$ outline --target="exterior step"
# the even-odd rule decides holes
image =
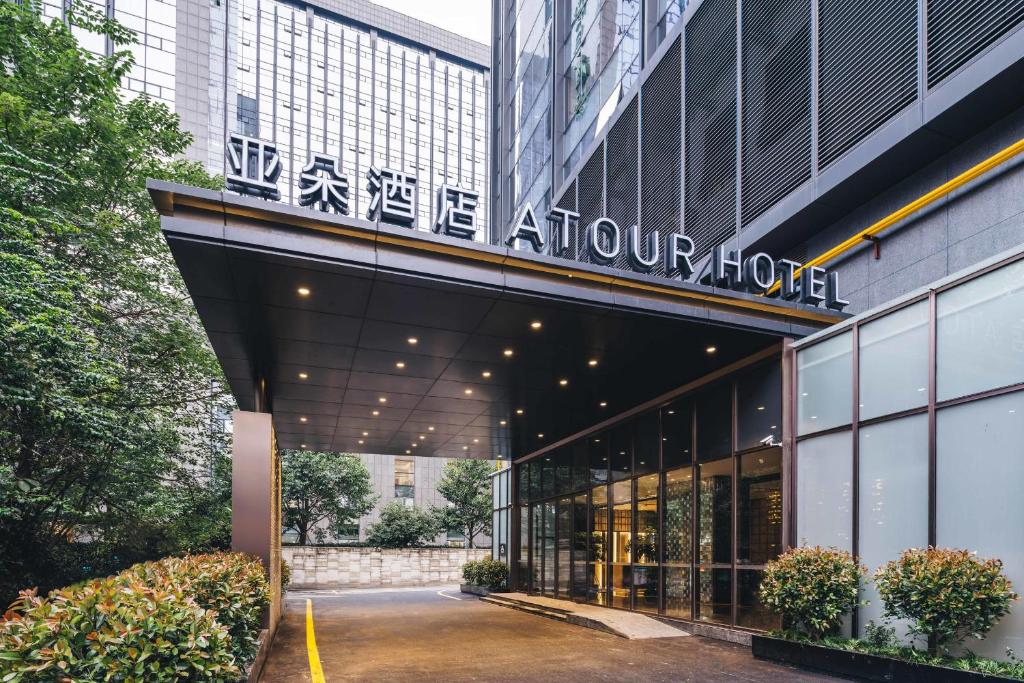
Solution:
[[[685,637],[691,635],[680,629],[642,614],[589,605],[585,605],[535,596],[529,596],[519,593],[511,594],[493,594],[479,599],[485,602],[560,621],[585,627],[629,639],[663,638],[668,637]]]
[[[515,600],[508,600],[491,595],[484,597],[480,597],[479,600],[485,602],[548,618],[564,622],[568,622],[568,615],[566,612],[539,607]]]

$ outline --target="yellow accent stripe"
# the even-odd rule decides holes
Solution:
[[[311,679],[312,683],[325,683],[325,679],[322,668],[315,639],[312,606],[312,601],[306,598],[306,640],[310,669]]]
[[[880,220],[841,243],[807,262],[794,273],[799,273],[806,268],[823,264],[863,244],[866,237],[873,237],[896,224],[907,217],[1016,156],[1024,150],[1024,139],[1021,139],[971,168]],[[767,293],[772,294],[779,289],[780,285],[778,281]]]

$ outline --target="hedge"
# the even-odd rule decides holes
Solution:
[[[238,681],[244,668],[255,656],[261,613],[269,603],[269,585],[259,559],[237,554],[218,553],[167,559],[135,565],[117,575],[57,590],[42,598],[33,590],[23,591],[0,621],[0,682],[11,683],[26,681]]]
[[[463,565],[462,574],[467,584],[495,590],[505,589],[507,583],[508,575],[508,568],[506,564],[500,561],[491,559],[482,559],[475,561],[468,561]]]

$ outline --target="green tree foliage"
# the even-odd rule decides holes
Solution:
[[[850,553],[833,548],[815,547],[792,548],[766,564],[759,591],[762,604],[783,616],[783,627],[801,629],[816,640],[838,632],[844,616],[859,604],[858,593],[859,582],[867,570],[857,563]]]
[[[411,506],[407,506],[398,501],[393,501],[381,508],[379,521],[371,525],[368,530],[367,541],[369,545],[385,548],[419,547],[432,539],[443,529],[436,515],[430,511]]]
[[[359,459],[347,454],[298,450],[289,450],[282,453],[282,487],[283,527],[297,531],[299,544],[307,545],[312,537],[322,543],[328,530],[335,536],[340,535],[342,527],[356,522],[358,518],[372,510],[378,498],[373,492],[369,471]]]
[[[489,463],[483,460],[464,459],[452,461],[445,465],[442,476],[437,485],[437,490],[449,504],[434,510],[444,529],[461,532],[465,535],[469,548],[474,547],[473,542],[477,535],[491,533],[493,505],[490,473],[494,471]]]
[[[214,409],[231,405],[221,388],[223,379],[161,234],[158,219],[144,186],[148,177],[216,187],[198,163],[171,160],[185,151],[191,139],[167,107],[143,97],[123,101],[117,87],[132,65],[130,33],[112,21],[77,5],[69,15],[72,24],[107,35],[117,49],[111,56],[95,57],[79,46],[70,29],[59,21],[45,22],[26,4],[0,3],[0,601],[11,599],[19,588],[35,585],[47,589],[167,553],[223,545],[230,524],[230,486],[223,431],[210,429]]]
[[[1012,603],[1020,597],[1012,590],[1012,585],[1003,572],[1002,562],[998,559],[981,560],[968,550],[927,548],[905,550],[899,558],[880,567],[874,575],[879,594],[885,606],[885,616],[910,620],[910,632],[927,638],[930,655],[936,655],[939,649],[960,641],[969,636],[981,640],[1011,608]]]

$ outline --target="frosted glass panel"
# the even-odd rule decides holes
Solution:
[[[922,301],[864,325],[860,329],[860,417],[864,420],[925,405],[927,401],[928,319],[928,301]]]
[[[848,332],[800,351],[797,356],[798,376],[798,434],[811,433],[851,422],[852,372],[851,358],[852,354],[852,333]]]
[[[852,513],[852,432],[843,432],[813,438],[800,442],[797,447],[797,545],[811,545],[832,546],[851,551]]]
[[[1024,259],[940,294],[937,298],[937,398],[943,400],[1017,383],[1024,382]]]
[[[859,461],[860,479],[859,502],[859,550],[861,562],[872,572],[886,562],[896,559],[903,550],[913,547],[926,547],[928,539],[928,418],[922,414],[861,428],[859,434],[860,448]],[[872,620],[881,624],[883,607],[873,582],[866,581],[860,595],[870,603],[861,610],[860,627]],[[906,635],[906,624],[894,624],[902,637]]]
[[[980,557],[1002,559],[1006,574],[1019,592],[1024,583],[1024,498],[1021,494],[1024,470],[1024,391],[943,409],[937,415],[937,546],[955,547],[976,551]],[[1018,653],[1024,652],[1024,611],[1018,602],[983,641],[970,641],[969,647],[978,654],[1003,659],[1007,646]]]

